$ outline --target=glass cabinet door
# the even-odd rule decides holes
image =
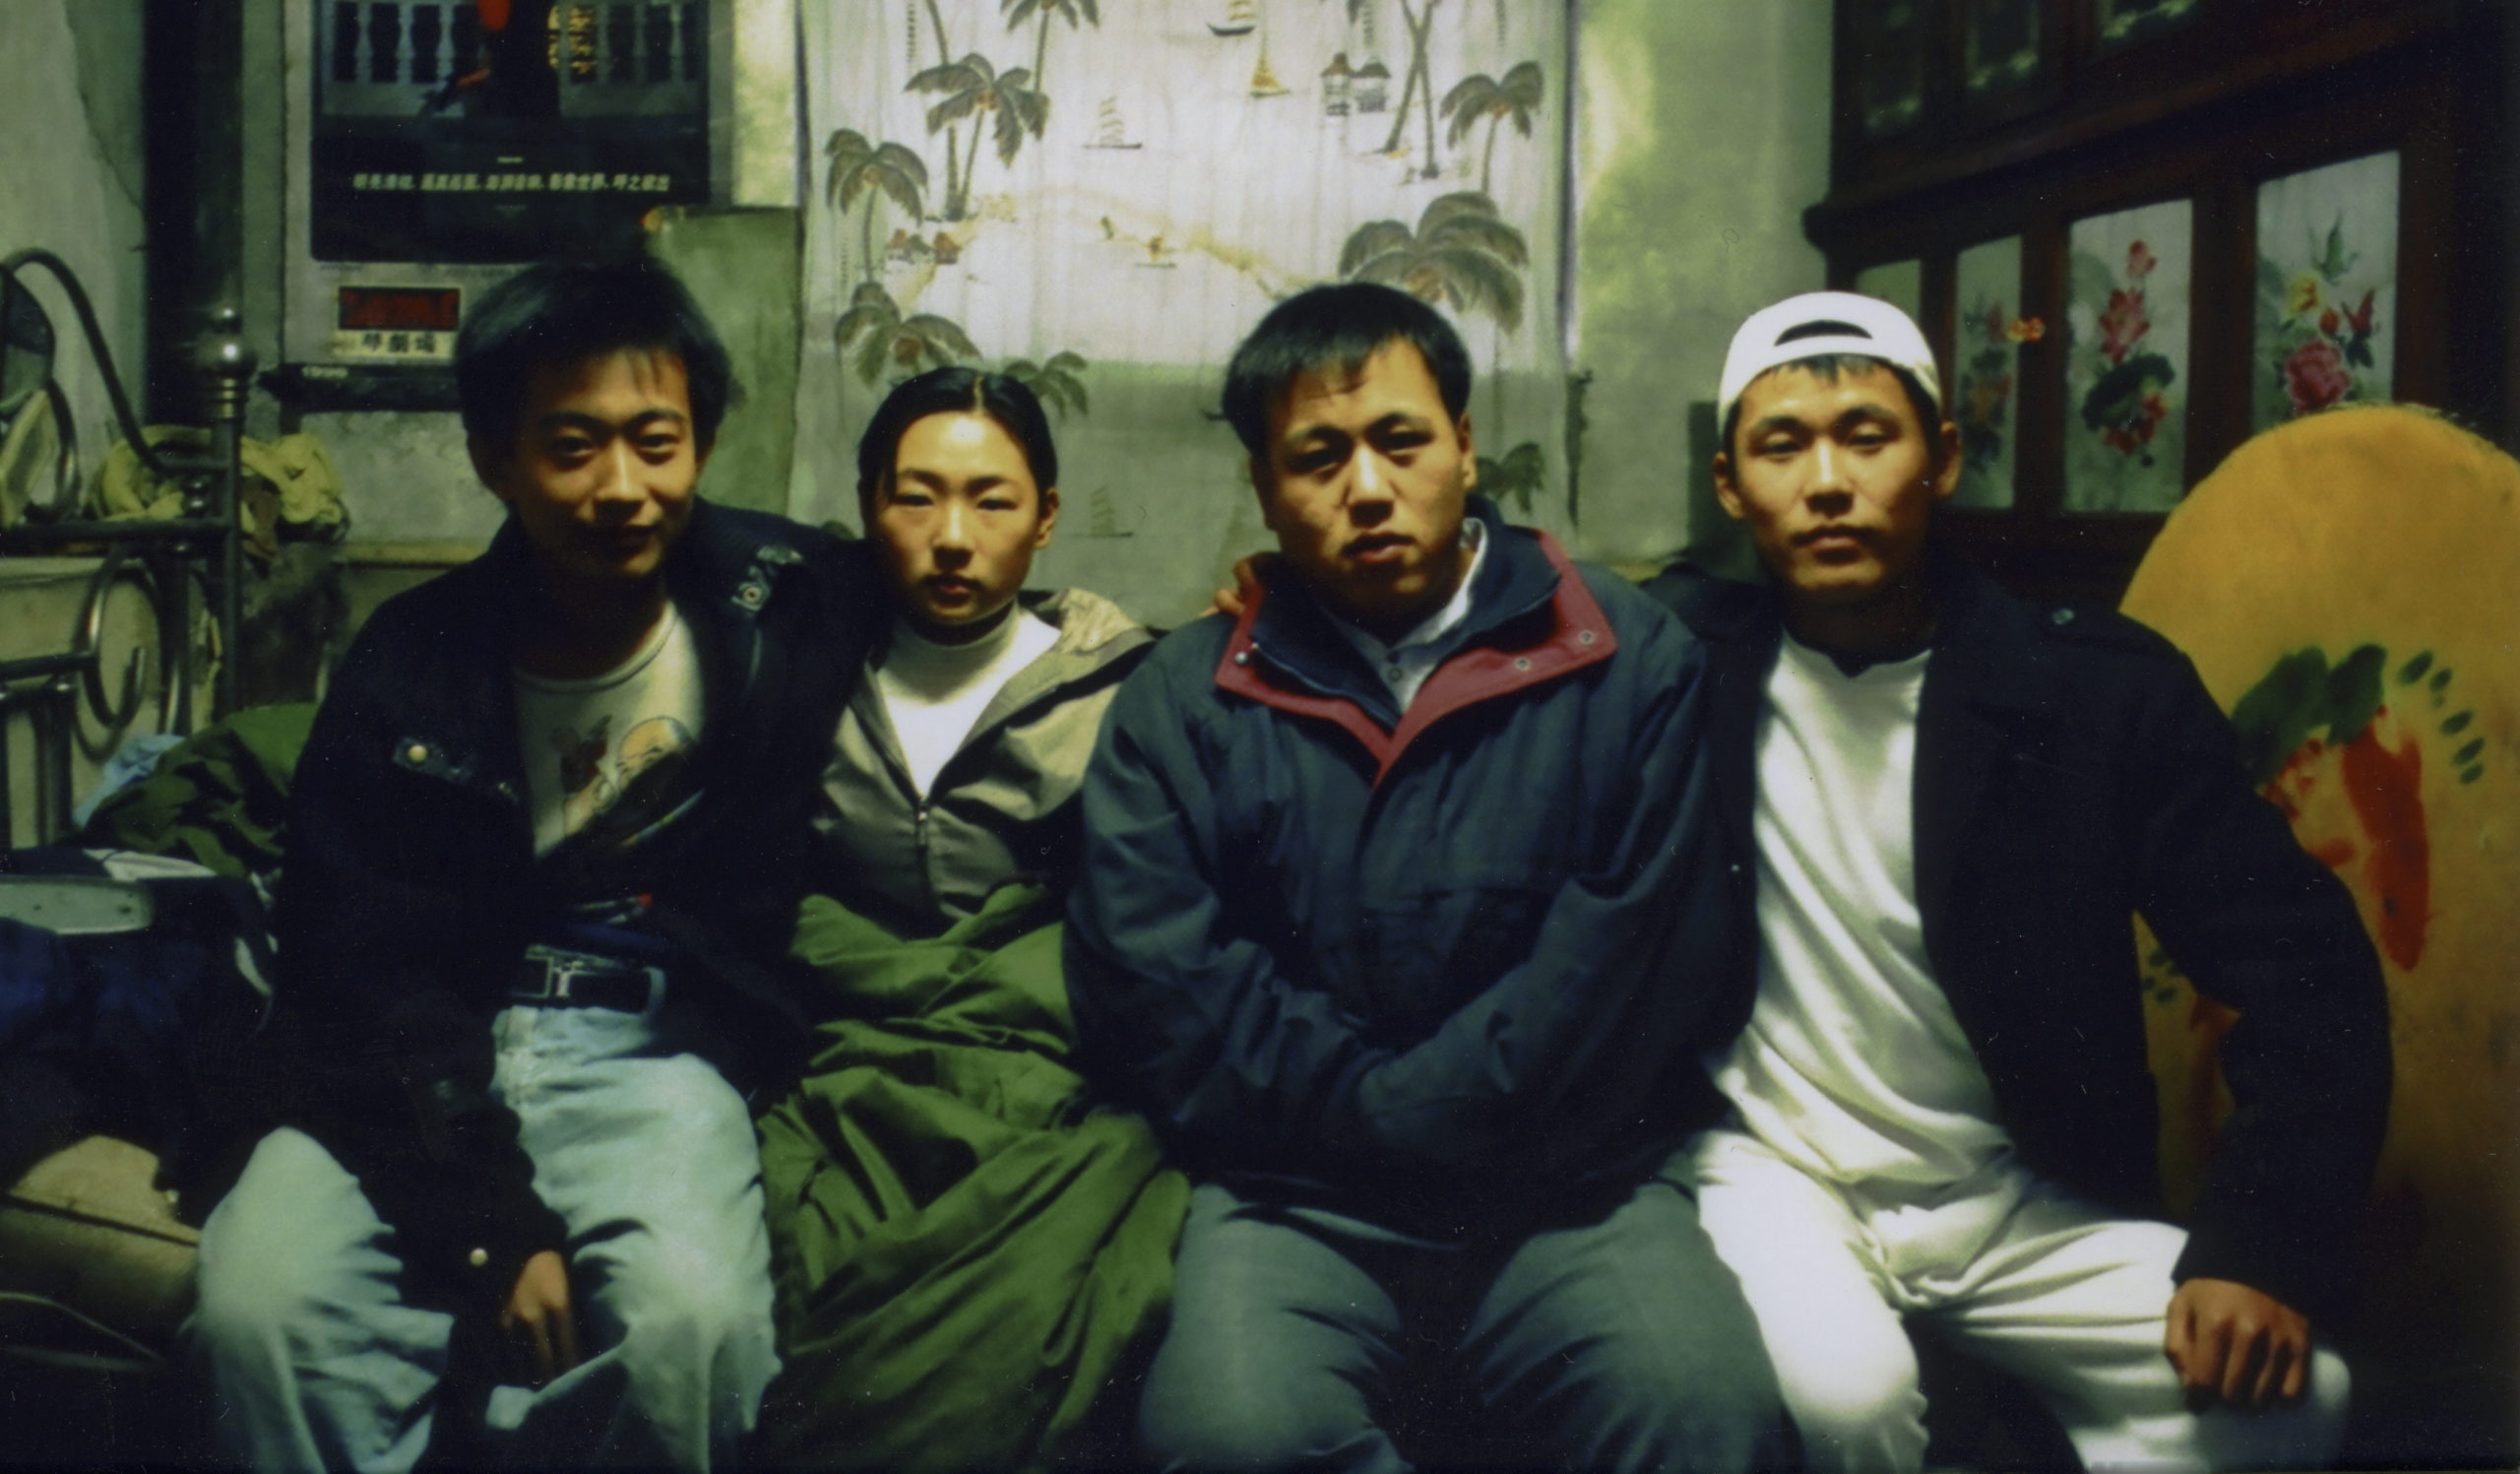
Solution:
[[[1963,90],[1973,98],[2005,92],[2031,81],[2042,70],[2045,0],[1964,0],[1964,28],[1961,74]]]
[[[1858,0],[1855,7],[1859,98],[1864,133],[1876,136],[1895,132],[1919,122],[1923,110],[1928,30],[1924,0]]]

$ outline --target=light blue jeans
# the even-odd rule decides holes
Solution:
[[[494,1091],[518,1116],[537,1193],[564,1220],[583,1363],[540,1389],[505,1385],[491,1392],[486,1419],[497,1450],[518,1465],[623,1464],[706,1469],[753,1426],[763,1390],[777,1370],[757,1146],[745,1104],[707,1061],[671,1050],[648,1017],[603,1009],[514,1006],[497,1015]],[[217,1432],[227,1454],[255,1468],[410,1469],[427,1444],[454,1321],[448,1314],[404,1303],[394,1232],[380,1221],[353,1177],[311,1137],[285,1127],[261,1141],[239,1183],[204,1225],[199,1301],[184,1336],[221,1400]]]

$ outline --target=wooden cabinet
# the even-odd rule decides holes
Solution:
[[[2033,594],[2114,601],[2170,505],[2258,426],[2339,399],[2388,398],[2438,407],[2508,446],[2520,426],[2520,374],[2513,371],[2515,103],[2515,26],[2507,0],[1839,0],[1831,195],[1805,215],[1806,233],[1827,255],[1831,284],[1907,297],[1945,365],[1946,391],[1979,456],[1974,487],[1949,518],[1952,536],[2005,582]]]

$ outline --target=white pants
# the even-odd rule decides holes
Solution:
[[[2342,1359],[2318,1344],[2301,1401],[2256,1414],[2221,1408],[2192,1415],[2163,1349],[2174,1266],[2186,1242],[2184,1231],[2163,1223],[2110,1217],[2005,1161],[1922,1199],[1844,1189],[1815,1179],[1743,1132],[1721,1128],[1702,1135],[1695,1150],[1702,1223],[1747,1296],[1813,1470],[1917,1470],[1926,1445],[1917,1360],[1901,1317],[1928,1317],[1956,1348],[2023,1380],[2057,1417],[2088,1469],[2315,1469],[2333,1458],[2343,1428],[2350,1381]]]

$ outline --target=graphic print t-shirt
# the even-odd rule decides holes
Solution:
[[[609,672],[580,679],[553,679],[514,671],[521,742],[533,815],[536,855],[544,857],[565,842],[600,854],[616,852],[689,802],[693,789],[692,763],[702,728],[702,685],[692,640],[680,614],[669,605],[658,627],[624,663]]]

